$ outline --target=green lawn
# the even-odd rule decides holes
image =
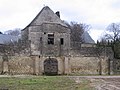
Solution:
[[[76,82],[72,79],[70,79],[67,77],[51,76],[43,76],[35,77],[31,77],[27,76],[29,77],[1,77],[0,80],[0,90],[93,90],[91,89],[90,88],[90,82],[88,80],[84,79],[81,80],[81,83],[77,84],[79,83],[74,83]]]

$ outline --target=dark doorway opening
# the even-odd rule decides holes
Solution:
[[[58,73],[58,61],[57,60],[53,58],[48,58],[50,59],[46,59],[44,62],[44,74],[47,75],[57,75]]]

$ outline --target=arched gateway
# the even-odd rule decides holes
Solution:
[[[49,75],[57,75],[58,73],[58,61],[56,59],[52,58],[49,58],[45,60],[44,63],[44,74]]]

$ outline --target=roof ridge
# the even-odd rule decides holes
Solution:
[[[34,19],[33,17],[33,19],[23,30],[32,24],[32,21],[33,23],[35,19],[40,15],[43,10],[49,8],[47,9],[51,9],[47,6],[44,6],[41,10],[36,16]]]
[[[60,23],[62,25],[67,27],[67,25],[65,23],[62,22],[62,20],[54,12],[53,10],[50,9],[48,6],[43,7],[42,10],[36,15],[36,17],[31,21],[30,24],[27,25],[23,30],[25,30],[26,28],[29,27],[30,25],[34,24],[35,21],[35,24],[40,24],[44,22],[53,22],[53,23],[56,22],[56,23]],[[40,19],[40,21],[38,21]],[[36,22],[37,21],[37,23]],[[44,15],[45,14],[45,15]],[[54,15],[53,14],[54,14]],[[55,17],[55,18],[54,18]],[[39,19],[38,19],[39,18]],[[41,18],[41,19],[40,18]],[[37,19],[38,19],[38,20]]]

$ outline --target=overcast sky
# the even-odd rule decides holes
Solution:
[[[30,23],[33,19],[44,6],[49,6],[54,12],[59,11],[60,11],[62,21],[63,20],[65,20],[69,22],[71,21],[75,21],[79,23],[85,23],[91,25],[92,28],[91,28],[90,32],[89,32],[92,37],[94,40],[99,39],[99,37],[101,34],[110,23],[116,22],[120,22],[120,0],[0,0],[0,31],[4,31],[16,28],[23,28]]]

